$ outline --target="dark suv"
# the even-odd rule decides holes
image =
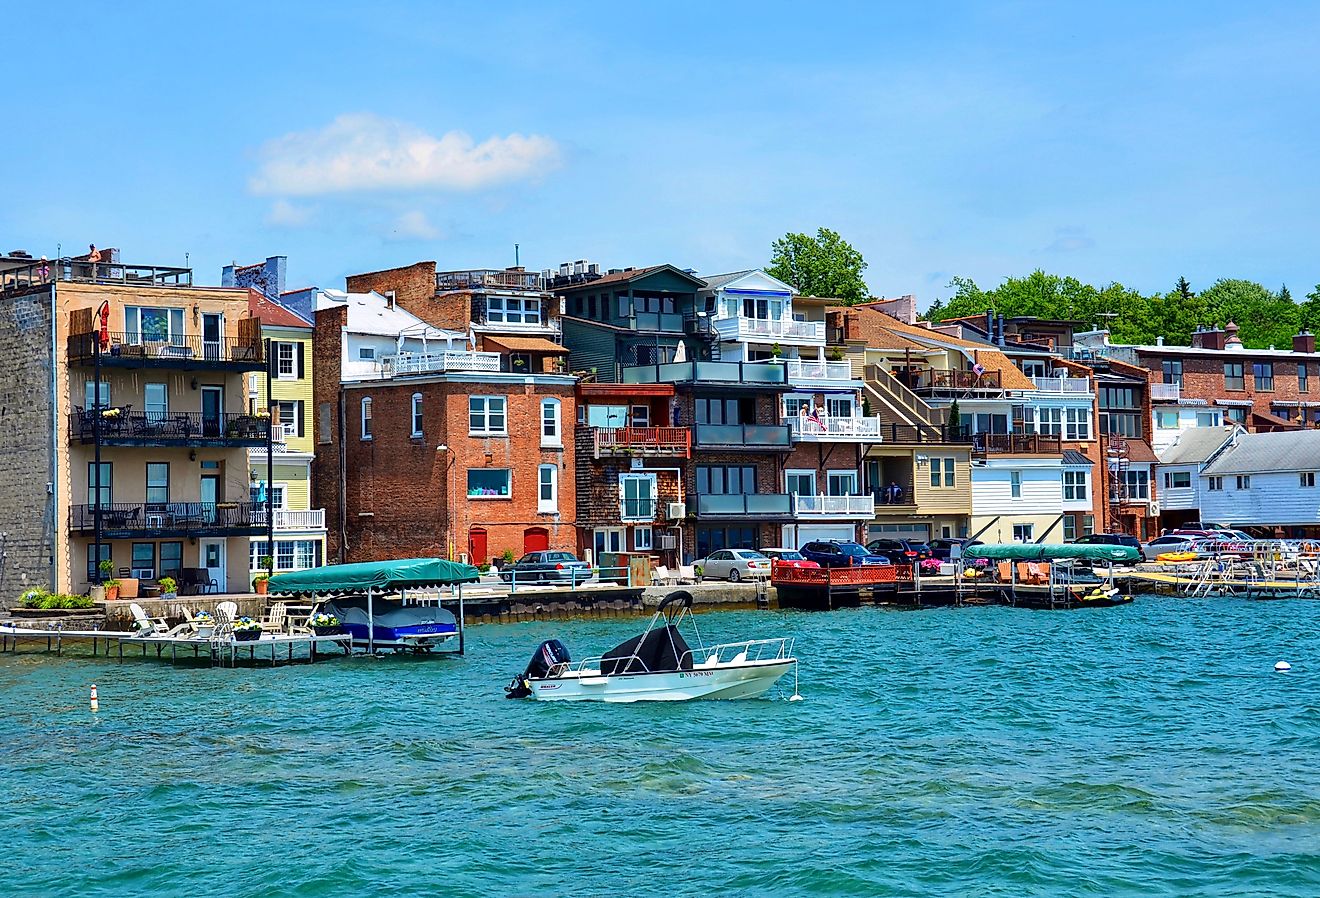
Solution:
[[[870,553],[866,548],[856,542],[848,541],[829,540],[810,542],[803,546],[800,552],[805,559],[816,562],[823,568],[843,567],[859,565],[888,565],[892,563],[887,557]]]
[[[1107,545],[1117,545],[1128,546],[1140,552],[1142,548],[1140,541],[1136,537],[1125,534],[1099,533],[1078,538],[1072,541],[1076,544]]]
[[[984,544],[979,540],[964,538],[938,538],[930,541],[929,545],[933,557],[943,561],[950,561],[953,546],[958,545],[963,551],[972,546]]]
[[[932,557],[932,551],[929,545],[922,542],[912,540],[880,538],[871,541],[866,544],[866,548],[872,553],[885,556],[895,561],[905,559],[909,562],[916,562]]]

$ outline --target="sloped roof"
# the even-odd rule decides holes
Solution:
[[[401,333],[413,337],[448,340],[467,340],[467,333],[442,330],[432,326],[399,306],[390,307],[385,296],[375,292],[363,293],[353,293],[332,289],[322,289],[317,293],[316,310],[344,306],[348,308],[347,332],[379,336],[398,337]]]
[[[1127,439],[1126,443],[1128,449],[1126,457],[1129,462],[1136,463],[1157,463],[1158,459],[1152,448],[1145,440],[1135,439]]]
[[[1093,466],[1094,462],[1079,451],[1070,449],[1065,449],[1062,453],[1062,464],[1066,466]]]
[[[274,327],[304,328],[310,329],[312,324],[285,307],[270,300],[258,291],[250,288],[248,305],[250,313],[261,320],[264,325]]]
[[[1240,435],[1233,446],[1226,450],[1207,466],[1202,473],[1214,475],[1245,473],[1267,473],[1281,471],[1293,471],[1320,470],[1320,429],[1291,431]]]
[[[1005,390],[1035,390],[1037,385],[1012,363],[1005,354],[997,350],[982,348],[976,348],[973,353],[977,363],[990,370],[999,372],[1001,384]]]
[[[568,349],[543,337],[524,337],[497,335],[487,335],[483,338],[485,343],[500,346],[510,351],[519,352],[539,352],[555,354],[568,354]]]
[[[692,274],[671,264],[666,263],[608,274],[589,280],[554,288],[554,292],[584,290],[617,283],[623,283],[643,278],[661,270],[669,270],[681,277],[692,281],[695,289],[703,289],[703,279]]]
[[[729,283],[755,271],[757,269],[749,269],[741,271],[714,275],[704,278],[707,290],[716,290],[728,283]]]
[[[1197,427],[1186,430],[1181,433],[1174,444],[1163,451],[1159,457],[1159,463],[1169,465],[1189,465],[1202,463],[1212,456],[1239,428],[1231,427]]]

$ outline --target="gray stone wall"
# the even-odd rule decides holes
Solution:
[[[49,288],[34,293],[0,298],[0,344],[5,347],[8,361],[0,375],[0,608],[14,605],[21,592],[33,586],[51,587],[56,518],[54,500],[47,485],[52,481],[51,416],[51,294]]]

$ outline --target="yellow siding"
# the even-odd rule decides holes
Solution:
[[[314,426],[312,344],[310,330],[286,328],[263,328],[263,335],[270,337],[273,342],[289,342],[302,345],[304,364],[302,378],[274,378],[269,386],[272,401],[301,401],[303,410],[303,436],[288,436],[286,440],[289,451],[314,453]],[[256,400],[257,407],[264,409],[266,404],[266,375],[258,374],[258,394]]]
[[[919,515],[970,515],[972,508],[970,453],[965,449],[956,450],[937,446],[931,446],[920,449],[916,454],[925,456],[928,460],[924,466],[917,466],[914,491]],[[929,458],[955,459],[955,482],[953,487],[942,487],[936,488],[931,486],[931,466]]]

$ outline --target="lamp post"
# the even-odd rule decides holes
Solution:
[[[101,363],[102,341],[108,337],[107,324],[110,303],[106,300],[101,303],[95,314],[95,318],[99,320],[99,327],[93,332],[94,350],[93,420],[94,440],[94,502],[93,506],[94,526],[94,582],[100,584],[104,579],[101,569],[102,543],[102,526],[103,522],[101,494],[102,489],[101,438],[102,410],[101,391]]]
[[[443,453],[444,501],[444,518],[445,540],[447,547],[447,560],[454,561],[454,548],[452,518],[452,510],[450,499],[449,477],[448,472],[450,464],[450,447],[443,443],[436,446],[436,453]]]

